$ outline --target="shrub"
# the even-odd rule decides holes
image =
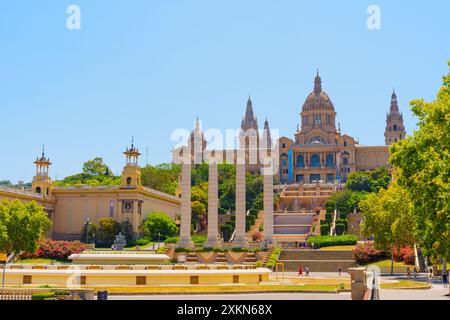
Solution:
[[[87,249],[85,244],[84,244],[79,241],[57,241],[49,239],[45,239],[38,242],[38,248],[35,253],[30,254],[26,253],[21,254],[21,258],[39,258],[54,259],[63,261],[67,261],[69,256],[72,254],[80,253]]]
[[[324,224],[321,223],[320,228],[321,235],[324,236],[328,235],[330,232],[330,225],[328,223]]]
[[[172,243],[177,243],[179,241],[179,237],[178,236],[174,236],[172,237],[168,237],[164,242],[165,244]]]
[[[148,239],[157,240],[160,236],[160,240],[163,240],[169,237],[173,237],[177,234],[178,230],[174,220],[164,213],[162,212],[152,212],[144,220],[141,225],[141,231],[145,237],[150,238]]]
[[[247,248],[241,248],[235,247],[230,250],[233,252],[247,252],[250,250]]]
[[[257,216],[259,212],[259,210],[254,208],[252,208],[249,210],[249,214],[253,216]]]
[[[262,266],[262,261],[257,261],[255,265],[257,268],[263,267]]]
[[[31,299],[34,300],[46,300],[55,298],[55,293],[53,292],[41,292],[37,293],[33,293]]]
[[[226,224],[222,226],[221,225],[220,230],[221,231],[224,241],[228,241],[230,238],[233,232],[234,227],[228,224]]]
[[[277,248],[275,248],[273,252],[269,258],[267,263],[266,266],[268,268],[273,269],[275,266],[281,252],[281,250],[278,246]]]
[[[387,253],[384,251],[375,249],[374,245],[372,244],[368,244],[364,245],[360,244],[361,245],[357,245],[353,251],[354,257],[358,264],[362,264],[362,265],[382,260],[388,257]]]
[[[252,235],[252,240],[255,241],[261,241],[263,237],[263,234],[260,232],[254,232]]]
[[[196,244],[204,244],[206,242],[207,238],[207,236],[205,235],[195,235],[191,237],[191,240]]]
[[[137,239],[135,243],[138,246],[143,246],[147,245],[151,242],[150,239],[146,238],[147,237],[144,237]]]
[[[264,226],[262,223],[259,227],[259,231],[262,232],[264,231]]]
[[[249,221],[251,225],[254,225],[256,220],[256,217],[253,215],[249,215],[247,216],[246,217],[246,221]]]
[[[337,236],[338,235],[343,235],[346,231],[346,225],[343,223],[336,223],[335,228]]]
[[[311,236],[307,239],[308,244],[313,244],[318,247],[334,246],[345,245],[355,245],[357,242],[357,237],[354,235],[348,235],[330,236],[324,235],[326,236]]]
[[[343,220],[347,220],[348,218],[348,213],[342,213],[344,212],[338,214],[339,218],[339,219]]]
[[[332,220],[332,215],[334,214],[330,213],[326,213],[325,217],[326,221],[327,221],[331,222]]]
[[[403,262],[406,264],[410,265],[414,265],[415,263],[415,253],[413,248],[411,247],[407,246],[400,249],[401,250],[395,249],[393,253],[394,259],[394,260],[398,262]]]

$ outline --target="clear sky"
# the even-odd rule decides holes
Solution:
[[[383,145],[386,113],[389,109],[390,95],[395,86],[407,130],[410,134],[417,124],[410,111],[408,102],[414,98],[434,99],[450,59],[449,13],[450,0],[411,1],[351,0],[346,1],[252,0],[139,0],[119,1],[97,0],[28,0],[14,0],[0,4],[0,102],[1,126],[0,179],[31,181],[34,171],[33,162],[44,143],[53,164],[50,174],[59,178],[79,172],[84,161],[100,155],[116,174],[121,171],[124,161],[122,154],[132,135],[141,151],[149,150],[149,163],[170,162],[171,134],[175,128],[191,128],[197,115],[203,122],[204,128],[237,128],[244,113],[249,91],[261,127],[267,115],[272,128],[278,128],[281,134],[292,137],[298,123],[301,106],[312,89],[316,68],[320,70],[324,88],[334,103],[343,132],[353,136],[365,145]],[[77,4],[81,10],[81,30],[66,29],[67,6]],[[368,5],[377,4],[381,10],[381,30],[369,30],[366,25]]]

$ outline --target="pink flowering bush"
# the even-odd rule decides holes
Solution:
[[[405,246],[407,247],[404,247],[399,250],[395,249],[394,252],[394,260],[398,262],[403,262],[408,265],[414,265],[415,263],[415,253],[413,248],[409,246]]]
[[[44,239],[46,240],[41,240],[38,244],[38,249],[33,253],[25,253],[21,254],[21,258],[40,258],[55,259],[65,261],[67,261],[69,256],[72,254],[79,253],[87,249],[86,245],[78,241],[57,241],[49,239]]]
[[[357,263],[362,265],[378,261],[387,258],[388,255],[385,251],[376,249],[372,243],[369,244],[358,244],[353,251],[354,257],[354,258],[357,262]]]

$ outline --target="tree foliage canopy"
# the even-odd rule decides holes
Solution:
[[[450,186],[449,182],[450,172],[450,71],[443,79],[443,85],[437,95],[437,99],[432,102],[426,102],[422,99],[411,101],[412,112],[419,118],[418,129],[411,136],[394,144],[391,148],[391,155],[390,162],[397,168],[398,184],[406,189],[413,203],[413,213],[417,226],[417,237],[422,249],[431,256],[445,257],[450,260]]]
[[[51,222],[43,208],[34,201],[25,203],[18,200],[9,201],[4,199],[0,204],[0,251],[8,253],[18,253],[23,251],[28,252],[35,252],[38,240],[51,228]]]
[[[394,182],[387,190],[382,189],[377,193],[369,193],[360,203],[360,207],[363,213],[364,218],[361,231],[364,235],[369,236],[373,235],[376,248],[382,250],[391,251],[392,249],[414,244],[414,235],[413,231],[415,227],[414,220],[411,214],[412,206],[410,202],[409,197],[406,191]]]
[[[141,225],[141,232],[143,236],[153,240],[157,240],[159,235],[160,240],[163,240],[169,237],[176,236],[178,229],[173,219],[168,216],[162,212],[152,212],[145,218]]]

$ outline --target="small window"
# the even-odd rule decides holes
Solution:
[[[233,283],[239,283],[239,275],[233,275]]]
[[[39,187],[38,186],[35,190],[36,193],[41,194],[41,188]]]
[[[146,285],[146,276],[137,276],[136,279],[136,285]]]
[[[32,276],[30,275],[24,275],[23,278],[23,284],[32,284]]]
[[[193,285],[195,284],[199,284],[199,276],[190,276],[190,284]]]
[[[86,285],[86,276],[80,276],[80,285]]]
[[[132,181],[132,178],[131,177],[127,177],[127,181],[126,179],[127,185],[131,185]]]

